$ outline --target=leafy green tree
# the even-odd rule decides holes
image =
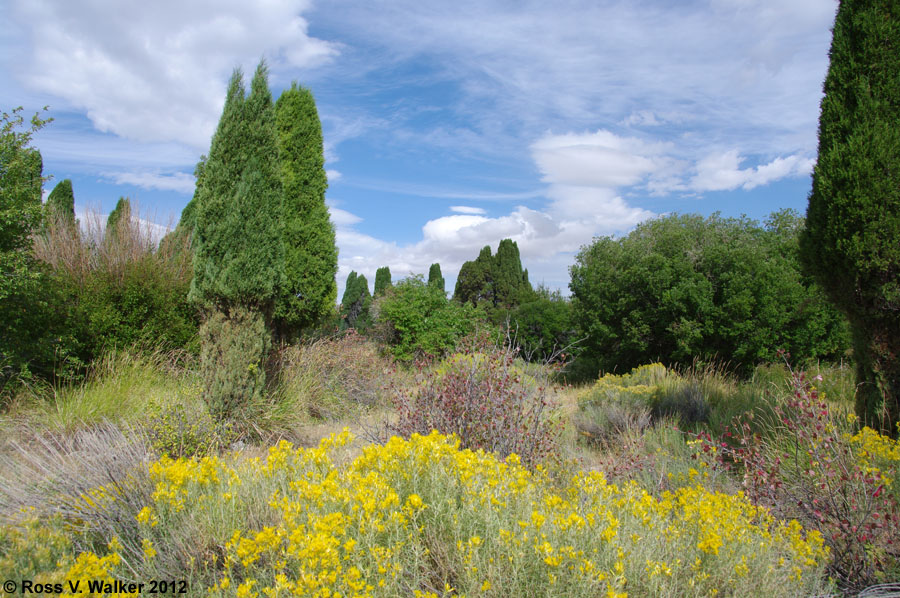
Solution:
[[[378,297],[382,295],[392,286],[390,267],[385,266],[377,269],[376,271],[373,296]]]
[[[279,293],[284,287],[284,259],[282,221],[283,192],[279,168],[274,106],[268,85],[266,65],[261,61],[252,79],[250,93],[246,97],[241,72],[237,69],[230,80],[224,108],[199,180],[195,197],[197,214],[193,242],[193,277],[189,298],[207,313],[201,340],[201,374],[205,383],[206,400],[222,419],[234,413],[234,391],[247,401],[262,394],[265,382],[264,374],[247,377],[246,370],[265,363],[271,335],[271,320]],[[219,355],[234,356],[236,361],[229,361],[223,374]],[[232,338],[242,336],[241,351],[232,351]]]
[[[718,216],[675,215],[642,223],[624,239],[601,238],[581,250],[571,271],[574,315],[579,338],[586,337],[578,364],[585,375],[596,376],[598,371],[624,371],[650,361],[661,360],[669,364],[688,366],[700,362],[722,361],[745,373],[759,363],[774,360],[779,347],[787,350],[799,360],[841,356],[847,345],[845,319],[829,305],[820,289],[801,273],[797,253],[799,218],[788,211],[773,215],[764,228],[749,219],[725,219]]]
[[[443,292],[445,292],[445,280],[441,272],[440,263],[434,263],[429,267],[428,283],[430,286],[434,286],[438,288]]]
[[[46,364],[54,351],[48,336],[53,334],[47,320],[49,312],[47,278],[42,268],[32,257],[30,235],[41,219],[42,161],[39,151],[31,146],[32,135],[51,121],[35,115],[25,129],[20,107],[9,112],[0,112],[0,392],[10,379],[29,375],[36,362]]]
[[[472,305],[448,300],[443,290],[434,285],[428,285],[420,275],[401,280],[380,300],[378,314],[378,325],[384,331],[382,335],[391,347],[394,354],[399,359],[408,360],[418,355],[441,355],[453,349],[462,337],[473,332],[479,314]]]
[[[530,361],[545,361],[558,356],[577,340],[576,336],[571,303],[558,290],[552,291],[546,287],[540,286],[531,294],[531,298],[517,306],[510,314],[510,325],[525,358]]]
[[[491,254],[490,246],[484,247],[474,261],[465,262],[460,271],[454,293],[454,299],[461,302],[470,302],[474,305],[484,304],[494,316],[505,315],[506,310],[514,307],[524,300],[528,300],[532,291],[528,278],[527,270],[523,270],[517,244],[510,239],[502,239],[499,244],[496,255]]]
[[[55,221],[67,223],[70,227],[75,225],[75,218],[74,195],[71,179],[64,179],[57,184],[51,192],[48,198],[45,210],[48,216]]]
[[[342,328],[354,328],[360,330],[364,330],[368,328],[370,322],[369,313],[371,298],[367,280],[364,275],[359,275],[352,270],[347,279],[341,305]]]
[[[279,162],[284,193],[283,214],[283,231],[285,258],[285,287],[276,302],[276,320],[279,336],[289,337],[312,325],[331,312],[336,298],[337,248],[335,242],[335,232],[325,201],[327,179],[325,171],[322,129],[314,99],[310,91],[295,83],[279,97],[275,107]]]
[[[857,377],[857,413],[867,424],[896,433],[896,424],[900,419],[900,125],[900,4],[892,0],[842,0],[837,11],[819,124],[819,152],[808,206],[806,227],[801,238],[801,255],[805,266],[850,320]]]

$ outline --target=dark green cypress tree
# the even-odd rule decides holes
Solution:
[[[445,292],[445,281],[442,275],[440,265],[439,263],[435,263],[430,266],[427,285],[439,288],[443,292]]]
[[[310,91],[295,83],[278,98],[275,108],[280,170],[284,194],[283,213],[283,233],[285,253],[285,287],[276,302],[276,319],[279,336],[289,337],[314,324],[331,311],[336,298],[337,248],[335,242],[335,232],[325,201],[327,178],[325,173],[322,129],[314,99]]]
[[[385,266],[377,269],[375,279],[373,296],[376,297],[383,295],[386,290],[392,286],[391,273],[389,267]]]
[[[110,213],[107,219],[105,234],[105,239],[111,242],[117,238],[120,231],[126,229],[130,226],[132,213],[131,212],[130,200],[126,197],[120,197],[115,207]]]
[[[857,381],[857,413],[866,423],[897,434],[896,423],[900,418],[900,4],[895,0],[841,0],[837,13],[819,123],[819,151],[800,248],[803,263],[847,317],[852,329]]]
[[[271,320],[277,295],[284,286],[284,257],[282,231],[282,187],[278,167],[274,104],[268,87],[266,65],[261,61],[252,80],[250,94],[246,97],[240,70],[236,70],[231,78],[222,115],[205,163],[201,162],[195,196],[196,223],[193,237],[194,273],[189,298],[208,314],[201,331],[201,373],[205,386],[205,397],[214,415],[220,419],[232,417],[245,402],[261,395],[265,385],[264,367],[271,339]]]
[[[367,280],[364,275],[359,275],[352,270],[347,279],[341,305],[342,327],[363,330],[369,326],[369,310],[371,299]]]
[[[74,194],[71,179],[64,179],[57,184],[49,195],[45,209],[47,216],[54,222],[64,223],[68,226],[74,226],[75,222]]]
[[[475,305],[481,302],[488,302],[493,305],[493,266],[494,262],[491,251],[490,246],[484,246],[475,261],[468,261],[463,264],[458,275],[453,298],[463,303],[470,302]]]
[[[523,271],[517,243],[509,239],[502,239],[499,244],[497,252],[494,257],[492,270],[494,293],[493,299],[495,307],[509,308],[519,304],[526,292],[531,291],[527,278],[527,272]]]

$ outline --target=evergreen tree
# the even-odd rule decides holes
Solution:
[[[207,160],[198,167],[198,181],[195,197],[196,223],[193,238],[193,277],[189,298],[206,312],[206,321],[201,331],[201,374],[205,387],[205,398],[212,411],[220,420],[235,415],[243,403],[261,395],[265,385],[264,367],[271,340],[271,319],[278,294],[284,286],[284,257],[282,227],[282,185],[279,173],[274,107],[268,86],[266,65],[261,61],[252,80],[250,93],[246,98],[241,72],[237,69],[230,80],[223,113],[213,138]]]
[[[476,260],[464,263],[460,271],[454,293],[454,299],[463,302],[470,302],[474,305],[484,303],[492,308],[509,309],[530,298],[532,290],[528,281],[527,270],[523,270],[517,244],[510,239],[503,239],[499,244],[496,255],[492,255],[489,245],[484,247]]]
[[[321,124],[312,93],[295,83],[278,98],[275,108],[279,164],[284,195],[283,204],[283,233],[285,257],[285,287],[276,302],[276,319],[279,336],[290,336],[313,324],[331,311],[336,298],[337,248],[335,242],[335,233],[325,201],[327,182],[324,166],[324,154]]]
[[[64,179],[57,184],[49,195],[45,209],[48,216],[52,222],[57,222],[66,223],[67,226],[75,226],[75,217],[74,196],[71,179]]]
[[[131,211],[130,200],[126,197],[120,197],[115,207],[110,213],[107,219],[105,234],[105,239],[112,241],[117,238],[119,231],[127,229],[130,225],[131,221]]]
[[[371,299],[367,280],[364,275],[359,275],[352,270],[347,279],[341,305],[341,315],[343,322],[343,328],[355,328],[361,330],[367,329],[369,323],[369,310]]]
[[[284,256],[281,225],[282,189],[278,170],[274,107],[267,82],[267,68],[260,62],[251,84],[251,92],[246,98],[241,72],[237,69],[231,79],[222,115],[196,189],[197,217],[194,239],[194,274],[190,298],[202,307],[226,310],[237,304],[253,307],[268,318],[272,313],[277,293],[284,285]]]
[[[374,297],[378,297],[384,294],[385,291],[392,286],[390,267],[385,266],[377,269],[374,284]]]
[[[475,305],[481,302],[488,302],[493,303],[493,261],[490,246],[484,246],[475,261],[468,261],[463,264],[458,275],[453,298],[463,303],[470,302]]]
[[[857,378],[857,413],[867,424],[896,433],[896,423],[900,418],[900,125],[900,4],[894,0],[841,0],[837,13],[819,123],[819,151],[801,244],[801,257],[805,266],[851,322]]]
[[[427,285],[438,287],[443,292],[445,292],[445,281],[442,275],[440,265],[439,263],[435,263],[430,266]]]

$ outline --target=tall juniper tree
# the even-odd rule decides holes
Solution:
[[[439,288],[443,292],[445,292],[445,280],[441,272],[440,263],[434,263],[430,265],[427,285]]]
[[[324,167],[324,154],[321,124],[312,93],[295,83],[282,93],[275,105],[275,117],[278,147],[278,159],[283,190],[283,234],[285,257],[285,286],[275,302],[275,316],[278,335],[284,338],[292,337],[330,312],[336,299],[337,249],[335,243],[335,232],[325,201],[327,179]]]
[[[376,271],[373,294],[374,297],[378,297],[384,294],[386,290],[392,286],[391,273],[388,265],[377,269]]]
[[[246,98],[241,71],[236,69],[229,83],[225,104],[196,192],[196,224],[193,243],[195,269],[189,297],[208,314],[201,330],[201,367],[207,400],[214,415],[224,418],[234,415],[246,401],[260,394],[265,383],[264,364],[271,341],[271,321],[279,291],[284,287],[284,256],[281,224],[282,186],[278,168],[274,105],[268,86],[266,65],[261,61],[252,80],[250,94]]]
[[[866,423],[897,433],[896,424],[900,418],[900,125],[900,4],[894,0],[842,0],[837,11],[819,123],[819,151],[801,244],[802,262],[851,322],[857,379],[857,413]]]
[[[74,192],[71,179],[64,179],[57,184],[48,196],[47,202],[45,210],[52,223],[59,223],[69,227],[74,227],[75,223]]]

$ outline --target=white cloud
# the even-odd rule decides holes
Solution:
[[[348,227],[361,221],[361,218],[343,209],[337,208],[333,206],[329,206],[329,210],[331,222],[337,227]]]
[[[779,157],[766,164],[762,164],[753,168],[740,169],[740,165],[744,160],[735,149],[722,153],[712,154],[699,161],[696,167],[696,174],[691,178],[690,185],[692,189],[699,191],[719,191],[732,190],[739,187],[748,190],[790,176],[808,175],[812,170],[814,161],[797,154],[784,157]]]
[[[164,174],[147,172],[123,172],[119,173],[106,173],[105,176],[118,184],[126,184],[138,186],[147,189],[153,189],[175,191],[187,194],[193,193],[196,183],[194,175],[183,173]]]
[[[252,69],[262,55],[267,57],[273,69],[314,67],[336,55],[336,46],[308,35],[306,20],[300,16],[311,4],[306,0],[263,0],[248,3],[241,0],[159,1],[122,0],[114,5],[104,2],[74,2],[67,0],[15,0],[6,18],[12,17],[31,34],[30,57],[17,74],[31,90],[52,94],[85,111],[96,129],[139,141],[178,141],[200,149],[207,148],[221,110],[226,79],[236,64]]]
[[[486,213],[484,209],[476,207],[466,206],[451,206],[450,209],[453,212],[463,214],[467,214],[482,215]]]
[[[342,173],[340,171],[333,169],[326,170],[326,174],[329,184],[337,181],[342,177]]]

